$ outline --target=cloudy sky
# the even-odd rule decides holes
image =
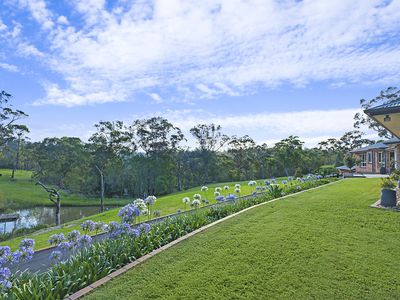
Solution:
[[[398,85],[400,74],[400,1],[348,0],[271,1],[267,0],[69,0],[1,0],[0,5],[0,89],[13,94],[15,106],[26,111],[30,116],[27,122],[31,129],[31,139],[37,140],[47,136],[73,135],[86,139],[93,131],[93,124],[101,120],[123,120],[129,122],[135,119],[162,115],[186,131],[196,123],[219,123],[227,134],[250,135],[258,142],[272,143],[293,134],[300,136],[309,147],[326,138],[341,135],[352,128],[352,117],[359,109],[359,99],[373,97],[386,87]]]

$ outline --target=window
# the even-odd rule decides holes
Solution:
[[[372,156],[372,152],[368,152],[368,163],[371,164],[372,164],[373,159]]]
[[[361,163],[361,167],[366,167],[366,154],[364,153],[360,155]]]
[[[382,167],[384,167],[384,161],[383,154],[382,152],[378,152],[378,165]]]

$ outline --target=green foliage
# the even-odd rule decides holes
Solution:
[[[283,190],[279,185],[275,184],[272,184],[267,187],[267,193],[270,197],[275,198],[277,198],[283,196],[284,192]]]
[[[355,166],[359,163],[359,158],[358,160],[356,156],[351,154],[347,154],[344,159],[344,162],[347,167],[351,168]]]
[[[398,169],[394,169],[391,173],[390,175],[390,179],[394,181],[399,181],[400,179],[400,170]]]
[[[390,179],[392,178],[382,178],[381,181],[381,187],[384,189],[394,189],[396,187],[396,183],[395,182]]]
[[[325,176],[332,174],[337,174],[337,170],[335,166],[333,165],[322,165],[318,170],[318,174]]]

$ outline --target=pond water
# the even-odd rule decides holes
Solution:
[[[25,209],[17,210],[13,213],[19,214],[19,218],[16,222],[15,227],[16,229],[23,228],[27,228],[35,226],[41,224],[49,224],[47,225],[55,224],[55,207],[37,207],[33,208],[29,208]],[[95,206],[91,206],[67,207],[61,207],[61,223],[64,223],[82,218],[99,213],[99,207]],[[11,232],[14,228],[14,222],[7,222],[6,225],[5,232]],[[4,223],[0,223],[0,233],[4,233]],[[113,208],[114,207],[106,207],[106,210]]]

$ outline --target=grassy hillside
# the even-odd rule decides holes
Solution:
[[[7,169],[0,169],[0,189],[0,212],[9,211],[15,209],[39,206],[49,206],[53,204],[48,200],[48,195],[40,186],[35,186],[35,181],[31,180],[32,172],[28,171],[16,171],[15,180],[11,180],[11,170]],[[99,198],[88,198],[67,194],[62,192],[62,205],[67,206],[99,206]],[[106,205],[122,205],[128,202],[130,200],[124,199],[106,199]]]
[[[256,208],[218,225],[157,255],[136,268],[113,280],[90,295],[85,299],[394,299],[400,297],[400,284],[396,276],[400,271],[400,263],[397,258],[400,247],[398,236],[400,225],[400,213],[375,209],[369,207],[379,196],[379,179],[349,179],[323,188],[292,196],[287,199]]]
[[[47,241],[50,235],[62,232],[68,232],[75,229],[80,229],[80,225],[84,220],[88,220],[108,222],[115,220],[119,221],[119,217],[117,215],[119,208],[115,208],[105,212],[63,224],[60,228],[56,228],[48,229],[44,232],[38,232],[9,240],[0,243],[0,245],[8,245],[16,249],[22,239],[28,237],[34,238],[36,242],[35,247],[36,250],[48,247]],[[182,202],[182,198],[187,196],[193,199],[193,195],[196,193],[200,193],[203,197],[206,196],[210,203],[215,203],[215,197],[213,196],[214,188],[218,186],[222,187],[226,185],[230,186],[230,191],[233,192],[236,182],[231,183],[221,183],[208,185],[209,189],[206,195],[205,193],[200,191],[200,187],[196,187],[188,190],[171,194],[158,198],[152,210],[160,210],[162,215],[174,213],[179,209],[186,209]],[[247,182],[241,182],[242,187],[241,192],[242,195],[251,194],[255,188],[247,186]],[[141,221],[145,221],[147,217],[142,217]],[[223,193],[227,194],[224,190]]]

